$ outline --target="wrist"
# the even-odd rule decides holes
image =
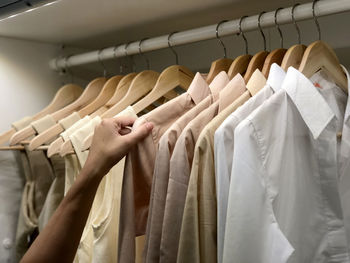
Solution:
[[[101,173],[101,169],[97,168],[99,167],[93,163],[88,160],[90,159],[88,159],[83,167],[81,172],[84,173],[84,177],[85,176],[93,181],[98,181],[102,180],[102,179],[104,175],[102,171]]]

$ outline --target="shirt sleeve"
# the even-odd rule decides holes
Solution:
[[[236,129],[234,135],[235,140],[233,164],[231,175],[226,223],[224,243],[223,262],[258,262],[262,263],[281,262],[286,262],[293,251],[293,248],[283,234],[276,221],[272,208],[271,198],[268,189],[267,174],[264,164],[264,159],[266,155],[263,137],[255,129],[250,120],[244,120]]]
[[[210,136],[208,130],[204,130],[200,136],[196,145],[193,163],[186,200],[180,237],[178,257],[178,262],[216,262],[217,258],[217,248],[216,201],[214,167],[214,151],[213,146],[210,142]]]

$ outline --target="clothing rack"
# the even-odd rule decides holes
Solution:
[[[56,58],[50,61],[50,69],[58,70],[89,63],[136,54],[140,54],[140,41],[136,41],[127,45],[125,44],[117,46],[70,56]],[[216,38],[216,30],[217,24],[184,31],[172,34],[170,41],[172,46],[187,44]],[[316,2],[314,10],[317,17],[346,12],[350,10],[350,0],[324,0]],[[168,35],[164,35],[158,37],[147,39],[142,42],[142,52],[152,51],[168,47]],[[300,21],[313,18],[312,3],[306,3],[296,7],[294,11],[294,17],[296,21]],[[239,33],[239,23],[240,19],[236,19],[220,24],[219,33],[220,37]],[[258,30],[258,15],[246,17],[242,20],[241,27],[243,32]],[[280,10],[277,14],[278,25],[292,23],[293,21],[291,13],[292,7],[288,7]],[[263,14],[260,20],[260,24],[262,28],[271,27],[275,25],[275,11],[271,11]]]

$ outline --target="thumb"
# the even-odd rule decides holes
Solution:
[[[150,133],[153,128],[153,124],[149,122],[147,122],[138,127],[130,133],[126,135],[122,136],[126,138],[131,142],[129,143],[135,144],[142,140],[143,139]]]

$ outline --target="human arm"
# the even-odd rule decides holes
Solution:
[[[152,129],[152,124],[146,123],[134,131],[131,132],[125,127],[133,124],[134,119],[129,117],[120,117],[113,119],[108,119],[104,120],[97,126],[88,158],[77,179],[68,192],[44,229],[21,260],[22,263],[41,262],[72,262],[74,258],[84,227],[92,205],[98,186],[104,175],[121,159],[126,155],[130,148],[145,137]]]

